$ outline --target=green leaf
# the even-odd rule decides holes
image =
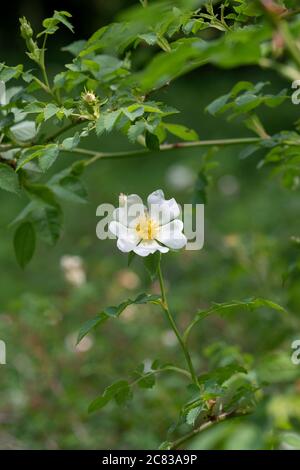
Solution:
[[[195,424],[195,422],[203,409],[203,406],[199,405],[201,406],[197,406],[188,411],[188,412],[186,416],[186,423],[189,425],[194,426]]]
[[[87,201],[87,192],[85,187],[81,180],[76,176],[71,175],[67,175],[59,180],[56,184],[51,184],[51,188],[58,197],[67,201],[76,203],[85,204]]]
[[[121,113],[121,110],[117,110],[109,113],[104,114],[104,127],[107,132],[111,132],[113,129]]]
[[[155,384],[155,376],[153,372],[149,371],[147,371],[146,373],[144,364],[140,364],[133,372],[133,377],[135,382],[140,388],[147,389],[152,388]]]
[[[186,141],[189,141],[198,140],[198,135],[193,129],[189,129],[186,127],[182,125],[167,123],[163,123],[164,128],[166,129],[172,134]]]
[[[46,145],[37,145],[23,151],[22,150],[21,156],[18,161],[18,163],[16,171],[17,171],[24,167],[27,163],[36,158],[41,159],[40,166],[42,171],[46,171],[55,161],[59,153],[59,148],[57,144],[50,144]]]
[[[133,104],[129,106],[126,108],[122,108],[122,111],[125,116],[131,121],[135,121],[137,118],[141,117],[144,113],[144,107],[140,104],[136,103],[138,104]]]
[[[150,303],[159,304],[161,300],[161,299],[160,295],[156,295],[143,293],[141,294],[139,294],[134,301],[130,301],[130,303],[137,304],[143,304]]]
[[[244,147],[242,151],[239,154],[239,158],[242,160],[247,158],[252,155],[260,149],[259,145],[251,145]]]
[[[127,135],[128,135],[128,139],[132,142],[136,142],[137,138],[144,133],[145,129],[145,124],[142,120],[138,121],[134,124],[129,127]]]
[[[41,102],[33,101],[35,102],[28,103],[24,108],[24,112],[25,112],[28,114],[34,114],[43,112],[45,105],[45,103]]]
[[[84,48],[86,44],[87,41],[85,40],[77,40],[68,45],[63,47],[62,50],[62,51],[66,51],[70,53],[74,56],[76,57]]]
[[[102,113],[96,122],[96,131],[97,135],[101,135],[104,131],[109,132],[111,132],[116,124],[122,112],[121,108],[120,110],[110,112]]]
[[[229,110],[233,112],[232,113],[229,118],[233,118],[242,114],[246,114],[258,107],[262,105],[265,105],[269,107],[275,107],[280,105],[287,97],[286,89],[275,95],[265,94],[261,93],[263,89],[268,83],[260,82],[253,84],[250,82],[238,82],[229,93],[216,99],[206,108],[209,113],[213,115],[221,114]]]
[[[56,20],[60,22],[66,26],[71,32],[74,32],[74,29],[72,25],[67,19],[67,18],[71,18],[72,16],[69,12],[65,11],[55,11],[53,17]]]
[[[250,311],[265,307],[277,311],[281,313],[286,313],[285,309],[276,303],[270,300],[262,298],[251,298],[246,300],[228,302],[224,303],[216,303],[211,307],[205,310],[199,311],[192,322],[187,328],[184,334],[185,341],[186,340],[191,330],[198,322],[207,317],[213,314],[220,314],[229,313],[236,309],[246,309]]]
[[[0,188],[7,191],[17,193],[20,191],[19,182],[18,177],[15,171],[10,166],[3,163],[0,163]]]
[[[198,379],[199,384],[205,384],[212,381],[217,384],[221,385],[236,373],[247,373],[247,371],[241,365],[237,364],[231,364],[226,366],[217,368],[215,369],[211,372],[204,374],[201,375]]]
[[[6,82],[13,78],[19,78],[19,77],[22,73],[23,69],[23,65],[18,65],[14,67],[10,67],[5,65],[4,63],[0,63],[0,80],[4,82]]]
[[[78,335],[77,344],[93,329],[97,326],[103,323],[110,318],[115,318],[119,317],[124,310],[130,305],[135,304],[137,305],[142,304],[152,303],[157,304],[160,302],[160,296],[142,293],[134,299],[129,299],[121,303],[117,306],[112,306],[106,308],[102,311],[94,318],[87,321],[81,328]]]
[[[238,301],[234,301],[226,303],[216,303],[210,308],[206,310],[201,311],[197,314],[197,318],[201,319],[206,317],[214,313],[220,313],[233,310],[231,309],[242,308],[247,309],[251,311],[263,307],[267,307],[273,309],[282,313],[285,313],[285,309],[273,301],[261,298],[251,298],[246,300]]]
[[[74,135],[74,136],[64,139],[61,145],[63,150],[71,150],[76,147],[77,147],[80,141],[80,135],[77,131]]]
[[[19,170],[25,165],[32,160],[39,157],[42,153],[44,147],[41,145],[37,145],[35,146],[30,147],[32,148],[27,149],[22,152],[20,157],[18,160],[18,164],[16,170],[17,171]]]
[[[88,410],[90,413],[98,410],[104,407],[108,403],[114,398],[118,405],[123,405],[127,403],[132,397],[132,393],[130,385],[127,381],[123,380],[119,380],[106,388],[102,395],[96,398],[89,406]]]
[[[14,236],[14,247],[16,258],[21,268],[24,268],[29,262],[34,254],[36,241],[35,231],[32,223],[28,222],[23,222],[17,229]]]
[[[151,32],[149,33],[141,34],[140,33],[139,38],[144,41],[149,45],[155,45],[157,42],[157,35],[155,33]]]
[[[148,255],[147,257],[143,258],[143,262],[150,276],[151,280],[153,280],[156,278],[161,258],[161,256],[160,252],[156,252],[156,253]]]
[[[157,136],[153,134],[148,131],[146,131],[145,140],[146,145],[148,149],[155,151],[158,151],[160,148],[159,140]]]
[[[42,184],[36,183],[26,184],[26,190],[32,199],[43,205],[56,208],[58,207],[58,203],[56,199],[53,191],[47,186]]]
[[[77,339],[77,344],[89,333],[96,327],[101,324],[105,322],[108,318],[108,317],[105,313],[101,313],[96,316],[96,317],[89,320],[85,322],[81,328],[80,328]]]
[[[0,129],[1,131],[6,129],[7,128],[11,127],[11,126],[14,122],[15,118],[14,114],[11,112],[9,112],[9,113],[2,117],[0,117]]]
[[[46,121],[58,113],[60,109],[58,106],[52,103],[50,103],[46,105],[43,112],[44,116],[44,120]]]
[[[71,32],[74,32],[74,29],[72,25],[68,20],[67,18],[69,18],[73,16],[69,13],[65,11],[57,11],[55,10],[54,14],[51,18],[47,18],[43,21],[43,25],[45,29],[45,30],[38,34],[37,37],[39,37],[44,34],[53,34],[57,31],[58,27],[57,25],[60,23],[64,24]]]
[[[208,105],[206,109],[208,112],[214,116],[215,115],[221,110],[223,110],[225,105],[226,105],[231,95],[230,93],[229,93],[218,98]]]
[[[101,113],[99,118],[97,119],[95,128],[98,136],[102,134],[105,130],[105,126],[104,113]]]
[[[128,258],[128,268],[131,265],[136,256],[136,252],[135,254],[132,250],[130,253],[129,251]]]
[[[39,157],[39,165],[40,169],[44,172],[48,170],[53,164],[56,160],[59,154],[59,149],[58,145],[54,144],[46,147],[41,153]]]
[[[280,436],[281,443],[285,445],[285,447],[288,446],[288,449],[293,450],[300,450],[300,434],[295,433],[291,432],[284,432],[286,433],[282,433]]]
[[[170,450],[173,444],[173,443],[169,441],[165,441],[161,443],[159,447],[159,450]]]
[[[38,235],[42,240],[51,245],[55,245],[59,238],[61,233],[62,227],[62,212],[60,208],[56,208],[52,207],[50,208],[46,207],[42,207],[34,210],[32,217],[35,229]]]
[[[162,36],[158,36],[157,39],[157,43],[161,48],[162,50],[166,52],[170,52],[171,50],[171,48],[169,42]]]
[[[10,130],[14,137],[17,141],[24,142],[28,141],[32,139],[36,136],[37,131],[35,122],[33,121],[23,121],[21,122],[16,124],[11,127]]]

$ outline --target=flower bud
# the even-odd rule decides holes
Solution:
[[[20,23],[20,30],[22,38],[26,40],[30,39],[33,35],[33,31],[30,24],[25,17],[19,19]]]
[[[287,10],[287,9],[283,7],[273,0],[261,0],[261,2],[266,11],[272,15],[276,16],[280,16],[288,11]]]
[[[89,91],[85,90],[82,94],[81,96],[83,101],[84,101],[88,104],[95,104],[97,102],[97,98],[94,92],[93,91]]]
[[[119,206],[121,207],[125,207],[125,206],[127,202],[127,196],[125,194],[121,193],[119,196]]]

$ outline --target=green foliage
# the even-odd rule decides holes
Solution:
[[[81,139],[95,133],[100,138],[105,133],[120,132],[128,137],[129,142],[156,152],[161,149],[169,134],[195,146],[198,139],[197,132],[179,123],[165,122],[165,119],[177,111],[149,96],[156,90],[167,85],[175,78],[207,63],[227,68],[250,64],[272,64],[272,39],[273,31],[268,16],[262,7],[244,1],[236,2],[208,2],[195,11],[189,3],[179,1],[171,8],[168,2],[163,1],[148,5],[141,5],[122,13],[118,22],[102,27],[87,40],[76,41],[63,49],[73,55],[72,61],[49,82],[45,57],[47,39],[51,39],[60,26],[64,26],[72,32],[71,14],[65,11],[55,11],[52,17],[43,21],[43,30],[36,35],[27,19],[20,18],[21,35],[25,42],[29,57],[39,66],[40,74],[35,70],[25,72],[22,65],[11,67],[1,63],[0,80],[6,83],[13,79],[19,79],[17,92],[12,88],[7,88],[0,116],[2,132],[0,152],[1,164],[10,166],[2,178],[1,188],[12,192],[26,190],[25,177],[18,183],[11,170],[22,171],[30,177],[32,172],[47,173],[65,153],[80,152]],[[287,98],[285,90],[276,94],[264,94],[265,83],[240,82],[236,84],[230,92],[216,100],[207,107],[208,111],[215,116],[230,111],[230,118],[240,116],[246,125],[260,137],[261,141],[242,150],[240,158],[246,158],[258,150],[272,147],[262,164],[267,164],[277,158],[277,172],[282,173],[284,185],[294,190],[300,173],[291,142],[282,144],[282,139],[268,134],[258,116],[253,114],[262,104],[271,107],[280,106]],[[58,198],[65,199],[67,191],[75,203],[84,199],[79,180],[72,185],[69,179],[67,188],[56,188]],[[208,183],[205,171],[201,171],[198,178],[196,200],[205,200],[205,189]],[[145,46],[149,49],[148,59],[137,68],[134,60]],[[289,35],[296,34],[298,23],[297,17],[291,16]],[[78,126],[82,128],[67,138],[63,133]],[[59,129],[53,134],[49,134],[49,123]],[[201,33],[212,29],[211,40]],[[287,41],[286,49],[296,58]],[[77,187],[75,191],[70,190],[70,186]],[[27,120],[30,115],[36,120]]]
[[[18,263],[23,269],[28,263],[31,259],[34,253],[35,249],[35,231],[33,225],[29,222],[25,222],[19,226],[15,233],[14,240],[14,245],[15,253]]]
[[[89,406],[89,412],[97,411],[107,405],[114,398],[118,406],[126,404],[133,398],[133,393],[132,388],[136,385],[142,389],[152,389],[155,384],[155,376],[160,373],[173,369],[173,366],[169,364],[162,364],[159,360],[153,361],[149,370],[146,370],[144,364],[139,365],[133,372],[132,375],[133,380],[129,382],[125,380],[119,380],[106,388],[101,396],[97,397]]]
[[[19,191],[19,183],[18,178],[14,170],[10,167],[2,163],[0,163],[0,188],[10,192],[18,193]]]
[[[251,174],[252,156],[258,151],[260,155],[259,170],[271,169],[271,176],[280,176],[284,187],[294,191],[299,188],[300,174],[299,158],[300,142],[298,120],[287,129],[272,130],[266,111],[279,113],[289,105],[287,89],[266,92],[267,82],[238,81],[229,92],[213,100],[206,109],[215,120],[214,139],[200,141],[198,133],[204,138],[205,123],[193,126],[196,130],[180,122],[169,122],[178,111],[161,100],[169,97],[160,92],[171,85],[174,80],[208,64],[220,69],[236,69],[247,65],[278,73],[289,81],[299,77],[300,53],[297,41],[300,25],[296,2],[251,2],[247,0],[202,2],[179,1],[142,2],[119,15],[117,21],[102,27],[86,40],[76,40],[62,49],[72,57],[52,79],[46,61],[47,43],[61,26],[73,33],[71,14],[65,11],[54,11],[53,17],[44,19],[41,31],[36,34],[26,18],[20,18],[20,32],[33,67],[25,71],[23,64],[12,66],[0,63],[0,188],[7,197],[14,193],[27,203],[9,226],[17,225],[13,241],[17,261],[23,269],[32,259],[38,239],[54,246],[62,235],[65,203],[86,204],[88,196],[83,180],[85,168],[103,158],[128,157],[145,154],[149,160],[158,152],[204,146],[211,148],[201,159],[192,195],[193,203],[207,203],[221,146],[238,144],[241,164]],[[170,382],[173,389],[162,397],[170,401],[171,416],[179,415],[161,449],[171,449],[182,445],[191,431],[193,437],[204,428],[232,417],[244,417],[260,406],[279,431],[270,446],[299,448],[299,432],[291,432],[294,417],[299,420],[299,403],[291,386],[288,396],[273,395],[266,406],[266,385],[293,384],[299,375],[287,354],[268,350],[290,340],[292,319],[278,303],[264,298],[260,285],[273,282],[273,271],[266,272],[266,262],[259,249],[257,265],[254,260],[256,252],[247,253],[247,243],[237,243],[234,235],[228,235],[227,246],[218,240],[213,244],[220,247],[219,258],[225,250],[225,266],[234,255],[239,267],[230,266],[231,283],[247,274],[246,285],[259,296],[231,302],[222,283],[212,282],[215,290],[226,297],[226,301],[198,311],[181,338],[181,326],[189,324],[185,316],[178,328],[168,309],[165,295],[141,294],[102,310],[83,324],[78,335],[77,344],[110,318],[119,318],[127,307],[153,303],[162,307],[184,353],[188,369],[179,368],[172,352],[172,362],[146,361],[132,372],[132,381],[117,380],[90,404],[89,411],[100,410],[112,401],[125,406],[133,397],[134,385],[150,392],[154,401],[157,393],[156,376],[168,371],[188,380],[187,390],[178,382]],[[190,332],[199,322],[215,313],[230,322],[233,315],[238,321],[228,327],[227,337],[245,335],[248,324],[259,322],[262,333],[259,341],[266,340],[263,357],[242,354],[234,347],[213,343],[200,354],[199,346],[205,339],[200,333],[193,345],[197,353],[192,359],[187,343]],[[182,289],[173,273],[181,299],[174,288],[174,304],[185,313],[194,305],[193,294],[199,292],[198,272],[205,271],[196,258],[190,270],[190,285]],[[292,259],[279,265],[276,275],[292,288],[287,304],[293,308],[298,303],[295,283],[299,278],[299,254],[288,256]],[[219,138],[218,119],[226,112],[230,121],[239,117],[246,136],[241,138],[238,124],[229,124],[240,137]],[[104,138],[117,133],[127,140],[129,150],[99,152]],[[151,279],[161,286],[160,255],[147,256],[144,263]],[[38,302],[36,310],[29,301],[29,310],[35,318],[44,309],[54,325],[59,315]],[[283,324],[278,336],[269,338],[270,318]],[[81,295],[90,295],[88,288],[76,294],[66,309],[73,310]],[[94,305],[99,303],[98,285],[93,287],[97,295],[87,312],[95,313]],[[132,344],[142,334],[132,326]],[[255,349],[255,335],[260,332],[253,328],[251,349]],[[61,384],[50,380],[54,392],[60,390]],[[197,107],[200,100],[195,96],[189,107]],[[211,296],[205,280],[202,294]],[[83,155],[84,160],[74,161],[69,156]],[[199,87],[199,98],[206,95],[206,89]],[[158,335],[155,329],[153,349],[157,347]],[[224,327],[216,321],[211,330]],[[63,390],[70,399],[68,383]],[[104,175],[97,186],[102,191]],[[35,337],[31,343],[40,351]],[[93,140],[97,150],[89,149]],[[195,361],[197,373],[194,378],[193,365]],[[94,363],[104,362],[100,355]],[[102,294],[109,296],[106,285]],[[213,332],[207,327],[207,338]],[[90,377],[91,373],[87,368],[84,373]],[[249,131],[256,136],[248,138]],[[272,295],[278,294],[273,286]],[[134,259],[130,254],[128,264]],[[250,315],[241,314],[245,309]]]
[[[96,399],[90,404],[89,409],[89,413],[100,409],[104,407],[107,403],[114,398],[118,405],[122,405],[126,403],[131,397],[131,390],[128,382],[124,380],[120,380],[106,388],[102,395]]]
[[[161,256],[160,252],[156,252],[156,253],[146,256],[143,261],[146,269],[147,270],[152,281],[157,277],[159,266],[161,260]]]
[[[258,83],[255,85],[249,82],[238,82],[230,92],[214,101],[207,107],[207,111],[214,116],[230,111],[230,120],[242,114],[246,114],[252,111],[261,105],[265,105],[272,108],[280,105],[287,99],[286,90],[281,91],[276,95],[266,95],[262,94],[263,88],[268,84],[264,83]]]
[[[196,315],[193,321],[187,328],[185,332],[185,340],[190,333],[191,329],[200,321],[209,316],[216,313],[221,315],[230,313],[235,309],[245,309],[251,311],[261,308],[266,307],[272,309],[281,313],[285,313],[284,308],[272,301],[267,299],[259,298],[244,299],[246,300],[228,302],[224,303],[217,303],[208,309],[199,311]]]
[[[156,304],[160,302],[160,296],[156,295],[152,295],[143,293],[139,295],[134,299],[129,299],[121,303],[117,306],[112,306],[106,308],[102,311],[93,319],[87,321],[81,328],[78,334],[77,342],[79,342],[94,328],[99,325],[103,323],[110,318],[115,318],[119,317],[124,310],[130,305],[137,305],[149,303],[153,303]]]

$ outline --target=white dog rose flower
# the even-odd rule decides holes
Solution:
[[[109,225],[110,232],[117,237],[117,246],[123,252],[127,253],[132,251],[138,255],[145,257],[157,251],[165,253],[172,249],[178,249],[183,248],[188,241],[183,233],[183,223],[180,219],[180,209],[174,198],[166,200],[162,190],[156,190],[148,196],[147,202],[148,208],[144,205],[142,200],[138,195],[134,194],[128,195],[121,194],[119,198],[119,207],[113,213],[113,219]]]

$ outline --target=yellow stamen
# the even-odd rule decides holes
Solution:
[[[157,233],[158,228],[158,224],[156,222],[149,218],[144,218],[139,221],[135,228],[139,236],[144,240],[153,240],[155,237]]]

